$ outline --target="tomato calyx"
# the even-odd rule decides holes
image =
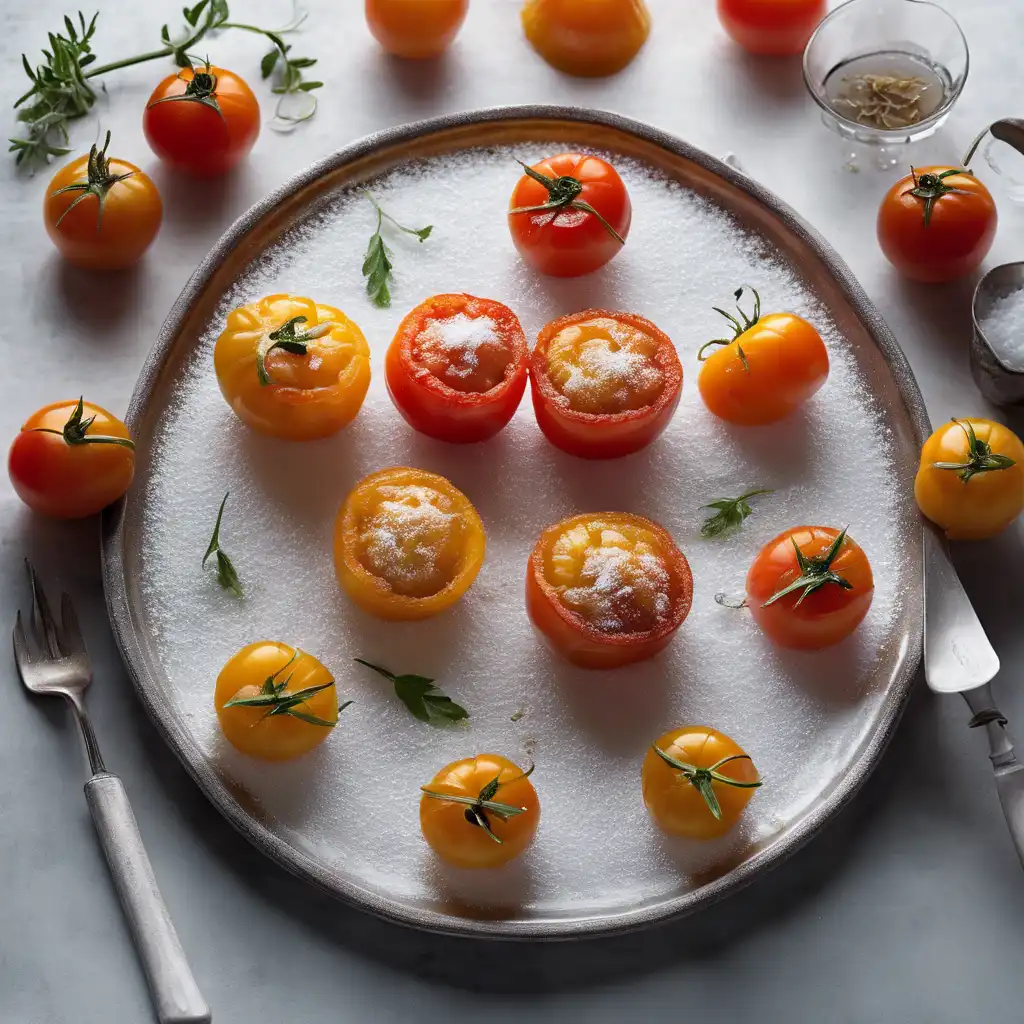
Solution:
[[[114,175],[110,173],[108,160],[106,155],[112,134],[108,130],[102,150],[94,144],[91,148],[88,160],[86,180],[70,184],[54,191],[50,197],[73,192],[81,193],[69,205],[55,222],[55,226],[59,226],[68,213],[89,196],[94,195],[97,199],[98,206],[96,228],[98,234],[100,229],[104,202],[108,193],[114,185],[132,176],[136,172],[130,171],[120,175]]]
[[[500,782],[501,771],[481,789],[477,797],[472,797],[437,792],[425,786],[420,789],[428,797],[467,806],[463,816],[469,824],[482,828],[493,841],[502,846],[502,841],[491,829],[488,814],[492,814],[504,822],[518,815],[526,812],[527,808],[498,802],[494,800],[500,786],[527,778],[533,773],[535,765],[531,765],[529,769],[512,779]]]
[[[275,347],[297,355],[306,355],[308,343],[329,333],[337,325],[332,321],[326,321],[308,330],[300,330],[297,325],[306,323],[308,318],[302,314],[290,319],[277,328],[264,335],[257,348],[256,362],[259,381],[262,387],[273,383],[266,367],[266,358]]]
[[[971,421],[951,420],[964,430],[968,440],[967,461],[961,463],[937,462],[932,464],[933,468],[955,472],[965,484],[977,474],[1008,469],[1016,465],[1016,461],[1006,456],[993,452],[990,445],[977,437]]]
[[[824,555],[819,558],[809,558],[802,553],[794,537],[790,538],[794,548],[800,572],[797,578],[770,597],[761,607],[767,607],[784,597],[799,590],[802,591],[793,608],[799,607],[806,598],[828,584],[834,584],[846,590],[854,589],[850,582],[832,570],[831,566],[845,541],[848,528],[844,528],[837,536]]]
[[[170,102],[190,102],[199,104],[213,109],[222,120],[225,120],[216,96],[217,76],[212,73],[208,58],[202,69],[196,70],[190,59],[186,56],[189,68],[192,72],[192,78],[187,80],[182,79],[179,72],[179,79],[186,81],[186,90],[182,93],[170,96],[165,96],[153,101],[147,105],[147,109],[160,104]]]
[[[950,193],[971,196],[969,191],[944,184],[944,179],[953,175],[964,174],[973,176],[973,171],[968,169],[952,168],[938,174],[928,173],[923,174],[919,177],[912,166],[911,174],[915,187],[906,193],[924,200],[924,226],[929,227],[935,203],[943,196]]]
[[[133,451],[135,447],[134,442],[129,438],[86,433],[95,420],[95,415],[83,419],[84,411],[83,397],[79,401],[61,431],[44,427],[29,428],[29,432],[39,432],[53,434],[61,437],[70,446],[75,446],[87,444],[111,444],[121,446]]]
[[[235,698],[226,702],[223,707],[252,707],[267,708],[266,712],[260,720],[279,715],[289,715],[309,724],[333,729],[336,723],[318,717],[304,711],[298,710],[298,706],[305,703],[312,696],[334,685],[333,681],[289,693],[283,692],[292,678],[292,673],[278,682],[278,677],[301,656],[297,649],[288,661],[264,681],[257,696],[245,698]],[[339,704],[338,714],[353,702],[347,701]]]
[[[520,160],[516,160],[524,169],[525,174],[543,186],[548,192],[548,202],[537,205],[513,208],[509,211],[509,215],[546,211],[551,210],[555,211],[551,224],[555,222],[559,213],[567,209],[579,210],[594,215],[602,225],[621,245],[625,245],[625,240],[596,208],[589,203],[578,198],[583,193],[584,185],[580,180],[569,175],[552,178],[542,174]]]
[[[751,760],[748,754],[735,754],[724,757],[705,769],[676,759],[659,748],[655,742],[652,746],[653,752],[669,765],[677,770],[693,785],[704,800],[714,818],[719,821],[722,816],[721,807],[712,785],[713,781],[743,789],[760,788],[764,782],[761,778],[751,782],[741,781],[720,773],[718,769],[729,762],[742,759]]]
[[[711,307],[717,312],[728,320],[734,332],[733,338],[725,339],[713,339],[702,345],[697,354],[698,361],[703,361],[709,357],[704,355],[706,349],[713,346],[736,344],[737,354],[746,372],[750,374],[750,368],[745,354],[738,340],[743,334],[758,323],[761,313],[761,302],[759,294],[755,288],[749,288],[754,297],[753,316],[748,316],[739,304],[746,287],[741,287],[734,292],[738,316],[734,315],[719,307]]]

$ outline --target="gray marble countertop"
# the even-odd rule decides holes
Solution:
[[[920,683],[890,750],[853,805],[785,865],[704,914],[647,933],[578,944],[500,945],[427,936],[386,925],[320,896],[251,849],[208,805],[148,722],[123,670],[105,618],[95,523],[51,524],[28,514],[4,479],[0,484],[0,623],[8,629],[26,596],[21,560],[27,555],[77,600],[96,670],[89,701],[109,765],[124,778],[163,892],[218,1024],[458,1020],[514,1021],[745,1020],[839,1024],[926,1022],[1020,1019],[1024,996],[1024,881],[995,797],[983,736],[967,729],[968,710],[959,698],[935,698]],[[85,151],[101,129],[112,128],[118,153],[150,170],[165,198],[162,235],[139,268],[101,280],[62,264],[41,229],[40,204],[49,174],[23,180],[6,160],[0,169],[0,293],[5,314],[0,400],[0,437],[11,437],[36,406],[79,393],[121,413],[159,325],[195,265],[232,219],[296,171],[359,136],[384,127],[467,107],[541,101],[609,108],[665,128],[714,153],[735,152],[746,170],[795,206],[845,257],[909,354],[934,419],[991,412],[968,376],[970,280],[937,289],[897,279],[877,250],[874,229],[876,203],[894,175],[844,169],[842,146],[822,127],[801,83],[799,62],[748,59],[724,40],[709,0],[649,0],[656,27],[642,59],[612,80],[579,81],[563,78],[534,57],[518,31],[518,0],[475,0],[459,41],[444,62],[412,67],[382,56],[365,29],[360,0],[313,0],[300,49],[320,57],[321,107],[316,119],[288,137],[264,131],[247,165],[229,178],[201,185],[172,178],[148,151],[141,132],[141,106],[164,67],[141,65],[110,76],[94,116],[74,126],[73,148]],[[0,895],[0,1019],[6,1024],[138,1024],[152,1019],[146,989],[84,804],[79,747],[64,709],[24,697],[8,654],[0,728],[0,858],[6,881]],[[1011,105],[1024,86],[1018,50],[1024,27],[1020,0],[947,0],[972,48],[972,75],[950,126],[913,156],[954,161],[978,127],[997,117],[1024,113]],[[1002,708],[1024,732],[1024,635],[1019,627],[1024,587],[1022,528],[1019,523],[995,541],[959,549],[955,561],[1005,667],[995,685]],[[38,50],[69,7],[57,0],[39,0],[0,11],[0,57],[9,101],[22,91],[18,55]],[[96,45],[101,61],[154,48],[162,21],[175,19],[174,5],[105,0]],[[209,42],[210,57],[255,79],[261,41],[237,32]],[[1002,189],[1000,232],[989,264],[1020,258],[1024,214]],[[233,0],[236,17],[274,26],[288,18],[287,0]]]

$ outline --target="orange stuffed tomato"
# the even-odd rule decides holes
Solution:
[[[463,294],[445,294],[433,296],[412,310],[403,320],[388,350],[385,367],[387,388],[399,412],[410,425],[422,433],[444,441],[461,443],[482,441],[503,430],[520,404],[526,385],[528,352],[522,326],[512,310],[498,302]]]
[[[339,706],[333,678],[324,665],[311,655],[287,644],[275,641],[259,641],[245,646],[227,662],[217,680],[214,699],[217,716],[226,739],[241,752],[263,760],[280,762],[309,752],[330,734],[347,702]]]
[[[409,620],[427,618],[451,606],[469,589],[479,570],[485,554],[485,531],[478,514],[466,496],[441,475],[400,466],[376,472],[360,481],[346,498],[335,521],[334,560],[338,582],[359,608],[387,620]]]
[[[869,610],[873,595],[873,575],[867,556],[857,543],[843,531],[828,527],[802,526],[786,530],[763,547],[749,570],[747,580],[748,605],[755,620],[766,635],[780,646],[808,650],[824,648],[840,642],[854,632]]]
[[[529,777],[534,769],[523,770],[502,755],[482,754],[451,763],[441,770],[428,785],[421,787],[420,821],[424,838],[443,861],[460,868],[496,868],[521,855],[533,840],[540,817],[540,802]]]
[[[646,41],[650,30],[651,18],[644,0],[527,0],[520,14],[526,37],[537,52],[552,66],[565,73],[589,77],[611,75],[625,68],[635,57]]]
[[[348,424],[360,410],[370,383],[370,350],[360,328],[340,310],[303,297],[277,293],[232,311],[214,349],[215,372],[223,395],[240,419],[259,432],[292,440],[309,440],[330,436]]]
[[[588,458],[609,458],[627,455],[648,445],[666,428],[680,400],[683,372],[673,343],[652,323],[639,315],[598,310],[588,310],[552,321],[541,330],[530,362],[531,392],[538,425],[551,443],[572,455]]]
[[[645,805],[658,826],[669,835],[705,840],[723,835],[735,825],[761,780],[749,756],[727,735],[707,726],[687,726],[664,733],[649,749],[642,766],[642,789]]]
[[[755,289],[753,315],[749,318],[738,304],[743,288],[736,291],[738,316],[719,310],[729,321],[734,334],[732,339],[717,339],[704,345],[697,355],[703,362],[698,379],[698,389],[707,408],[718,417],[738,425],[762,425],[774,422],[789,414],[819,390],[826,381],[829,371],[828,354],[820,334],[809,322],[792,313],[761,314],[760,297]],[[704,357],[705,350],[714,345],[723,346],[708,357]]]
[[[689,612],[692,599],[692,576],[687,560],[665,529],[642,517],[626,513],[590,513],[571,517],[544,530],[529,559],[526,583],[526,607],[534,626],[546,637],[553,649],[572,663],[587,668],[612,668],[644,660],[664,649]]]

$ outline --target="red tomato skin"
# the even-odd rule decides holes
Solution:
[[[834,584],[828,584],[811,594],[797,607],[798,593],[791,594],[764,608],[764,603],[797,575],[796,564],[791,536],[803,534],[797,539],[803,553],[814,556],[822,553],[840,532],[834,528],[804,526],[784,531],[764,546],[750,568],[747,578],[748,606],[754,619],[765,634],[779,646],[801,650],[817,650],[839,643],[855,631],[868,612],[873,598],[873,574],[863,550],[849,537],[833,563],[834,570],[854,584],[854,590],[847,591]]]
[[[52,429],[61,429],[78,402],[68,401],[48,406],[34,414],[15,437],[9,450],[8,469],[12,484],[19,498],[35,512],[52,518],[65,519],[83,518],[98,513],[127,491],[134,476],[134,458],[125,458],[125,449],[111,445],[84,446],[73,451],[59,436],[30,429],[43,426]],[[89,432],[129,437],[128,432],[118,420],[100,407],[85,403],[85,417],[97,414],[96,429]]]
[[[567,453],[581,458],[594,459],[618,458],[641,450],[657,438],[669,424],[682,396],[683,370],[674,345],[652,322],[638,315],[604,310],[587,310],[554,320],[542,329],[530,360],[531,396],[538,425],[550,443]],[[658,350],[660,368],[666,377],[664,389],[654,405],[640,409],[604,415],[577,411],[565,406],[563,398],[550,382],[546,372],[547,345],[560,331],[576,322],[597,317],[617,318],[665,340]]]
[[[390,397],[405,421],[420,433],[448,443],[474,443],[484,441],[496,435],[509,423],[525,393],[528,371],[528,351],[523,330],[515,314],[502,304],[465,295],[436,295],[420,305],[404,318],[386,354],[385,381]],[[422,314],[428,312],[448,316],[465,309],[468,303],[486,302],[490,310],[488,314],[498,325],[514,351],[503,382],[485,393],[467,393],[455,391],[429,372],[416,373],[412,351],[417,335],[424,325]]]
[[[750,53],[769,56],[800,55],[827,9],[827,0],[716,0],[719,19],[727,34],[739,45]]]
[[[944,179],[949,185],[970,190],[970,195],[947,194],[935,201],[929,227],[923,226],[924,205],[922,200],[909,194],[914,187],[913,175],[907,175],[893,185],[880,204],[877,222],[877,236],[883,253],[902,275],[923,283],[945,283],[971,274],[978,268],[990,251],[997,230],[998,216],[994,201],[986,187],[972,175],[964,174]],[[940,173],[951,168],[941,166],[916,168],[917,177],[927,173]]]
[[[209,71],[218,78],[215,93],[221,114],[204,104],[186,101],[156,102],[164,97],[183,94],[192,75],[191,69],[183,69],[160,82],[149,99],[143,117],[144,134],[153,152],[174,170],[201,178],[216,177],[234,168],[252,149],[260,130],[260,115],[258,101],[244,80],[227,69],[212,67]]]
[[[570,209],[554,217],[550,212],[509,214],[509,227],[515,245],[522,257],[541,273],[559,277],[573,277],[591,273],[608,263],[623,246],[595,216]],[[612,166],[600,158],[576,153],[559,154],[532,166],[541,173],[552,178],[571,176],[582,182],[584,187],[578,199],[592,204],[623,239],[627,238],[631,222],[632,208],[628,193],[618,174]],[[548,200],[548,191],[541,185],[524,174],[516,185],[510,201],[510,209],[539,205]]]

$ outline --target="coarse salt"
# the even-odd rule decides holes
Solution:
[[[985,316],[980,320],[980,326],[990,347],[1003,364],[1009,369],[1024,372],[1024,288],[1019,288],[994,300]]]

